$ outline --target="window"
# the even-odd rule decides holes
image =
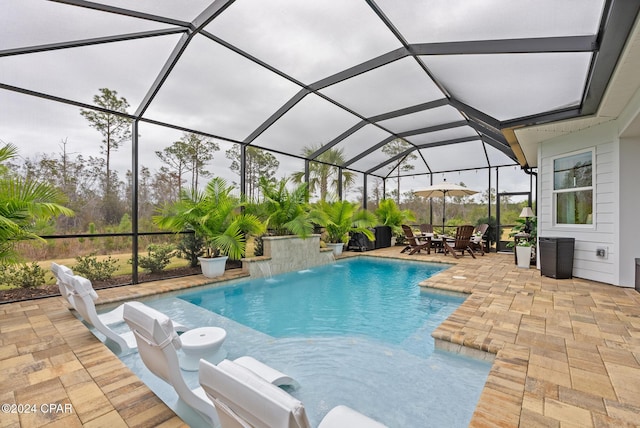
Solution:
[[[555,209],[555,225],[588,225],[593,223],[593,149],[563,157],[553,159],[553,189]]]

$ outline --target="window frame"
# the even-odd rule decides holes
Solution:
[[[596,152],[595,147],[565,153],[555,156],[551,158],[551,177],[552,213],[552,223],[554,227],[567,228],[595,229],[596,221],[596,187],[595,183],[596,177]],[[555,162],[559,159],[568,158],[579,155],[585,153],[591,153],[591,185],[564,189],[555,189]],[[592,207],[591,209],[592,219],[591,223],[558,223],[558,194],[573,193],[580,191],[592,191]]]

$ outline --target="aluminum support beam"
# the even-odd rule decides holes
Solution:
[[[88,46],[125,41],[154,37],[158,37],[175,34],[184,33],[189,30],[183,27],[176,27],[174,28],[132,33],[113,36],[100,37],[80,40],[32,46],[28,47],[0,50],[0,57],[4,57],[35,53],[74,48]]]
[[[454,55],[532,53],[571,52],[590,52],[596,50],[598,45],[595,35],[558,37],[488,40],[413,44],[409,46],[414,55]]]
[[[585,93],[583,100],[581,112],[582,115],[590,115],[596,113],[604,95],[606,89],[613,75],[616,66],[634,26],[640,10],[640,1],[634,0],[609,0],[605,5],[604,16],[600,29],[601,39],[599,40],[600,48],[594,58]]]
[[[49,0],[54,2],[86,8],[99,11],[121,15],[136,18],[163,23],[165,24],[174,25],[185,27],[190,27],[191,23],[184,21],[142,12],[121,8],[100,3],[98,3],[82,0]]]

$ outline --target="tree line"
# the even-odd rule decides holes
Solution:
[[[66,196],[65,205],[77,214],[72,217],[60,217],[56,222],[41,226],[40,235],[79,233],[98,230],[105,232],[122,232],[121,223],[129,224],[132,205],[133,176],[130,169],[123,174],[113,167],[113,160],[116,152],[132,140],[132,122],[126,115],[129,107],[128,101],[114,90],[102,87],[92,100],[99,110],[80,109],[80,114],[100,136],[99,157],[71,151],[67,138],[60,140],[57,152],[39,154],[32,157],[13,157],[5,160],[6,171],[11,177],[31,180],[35,182],[46,182]],[[162,164],[157,171],[152,171],[142,164],[139,169],[137,198],[141,230],[155,230],[150,220],[152,215],[158,208],[177,201],[183,189],[197,190],[205,185],[213,174],[208,169],[220,147],[218,143],[207,137],[193,133],[184,133],[178,141],[174,141],[164,148],[153,153]],[[259,198],[259,184],[260,178],[273,181],[280,164],[273,154],[255,147],[245,147],[245,169],[246,195],[251,201]],[[330,188],[338,182],[336,174],[339,169],[320,162],[311,162],[311,192],[319,191],[323,200],[333,194]],[[239,177],[241,170],[241,145],[235,144],[224,153],[230,162],[229,169]],[[319,160],[340,162],[342,154],[335,149],[324,154]],[[345,189],[353,183],[353,173],[344,170]],[[305,179],[304,171],[292,174],[294,181],[299,182]],[[305,153],[312,153],[316,148],[305,148]]]
[[[113,167],[114,154],[132,139],[131,120],[126,116],[129,102],[114,90],[102,87],[93,99],[98,110],[80,109],[80,114],[101,137],[98,157],[70,151],[68,139],[61,139],[58,152],[40,154],[30,158],[13,158],[7,161],[8,171],[17,178],[50,184],[66,196],[65,206],[77,213],[72,217],[60,217],[56,221],[41,225],[41,235],[81,233],[96,229],[102,232],[121,232],[129,225],[132,205],[133,175],[129,169],[123,175]],[[173,141],[166,148],[154,152],[154,156],[162,163],[158,170],[152,171],[141,163],[139,170],[137,195],[140,231],[157,230],[151,221],[152,214],[163,206],[176,202],[184,188],[197,191],[205,185],[213,174],[208,170],[220,148],[219,144],[208,137],[192,133],[184,133],[178,141]],[[355,185],[356,173],[333,166],[345,163],[343,150],[333,148],[323,152],[313,161],[309,162],[309,194],[318,196],[321,201],[336,199],[340,182],[344,194]],[[394,189],[390,185],[386,195],[382,195],[382,180],[377,178],[370,180],[370,204],[374,210],[382,199],[392,197],[404,208],[413,209],[422,219],[426,219],[424,202],[410,193],[400,194],[401,173],[411,171],[415,154],[410,153],[398,160],[390,176],[398,186]],[[260,199],[259,180],[264,179],[274,181],[280,163],[272,153],[249,145],[244,152],[246,195],[250,201]],[[453,199],[446,207],[453,217],[468,219],[482,211],[469,199]],[[230,162],[229,169],[239,177],[241,170],[241,146],[235,143],[224,155]],[[406,152],[411,147],[406,141],[399,139],[385,146],[383,150],[390,158]],[[320,144],[310,144],[303,148],[301,155],[307,157],[321,148]],[[305,171],[291,173],[292,183],[305,182]],[[483,204],[492,196],[483,196]],[[434,200],[435,208],[440,201]]]

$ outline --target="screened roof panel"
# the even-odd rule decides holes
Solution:
[[[359,112],[366,117],[400,109],[409,106],[442,98],[443,94],[423,70],[419,66],[413,58],[405,58],[382,67],[377,68],[328,87],[320,91],[344,105]]]
[[[357,161],[346,166],[362,171],[393,168],[393,163],[383,164],[391,157],[375,147],[392,137],[401,137],[418,146],[428,144],[465,164],[466,156],[456,154],[468,138],[490,138],[507,148],[507,156],[487,145],[487,154],[499,164],[515,157],[500,130],[595,113],[640,11],[640,2],[617,0],[489,0],[481,3],[462,0],[329,0],[321,3],[295,0],[189,0],[145,0],[47,1],[27,0],[8,2],[0,16],[0,88],[46,98],[58,97],[63,104],[91,103],[101,87],[115,90],[132,104],[129,111],[142,121],[149,120],[300,156],[304,147],[333,144]],[[362,123],[375,120],[384,130]],[[434,158],[438,170],[448,163]],[[606,3],[606,24],[601,22]],[[456,126],[465,120],[470,126]]]
[[[0,57],[0,81],[9,84],[93,105],[93,98],[101,88],[108,88],[117,91],[119,97],[125,97],[130,105],[129,113],[133,113],[146,94],[175,45],[180,35],[170,35],[97,45],[86,46],[61,50],[41,52],[25,55]],[[83,72],[79,74],[79,66]]]
[[[548,37],[593,34],[597,33],[604,0],[523,0],[519,1],[505,0],[480,1],[472,2],[465,0],[414,0],[408,1],[386,0],[378,0],[377,3],[388,17],[394,22],[401,33],[412,43],[432,43],[437,42]]]
[[[449,171],[461,169],[481,168],[489,166],[487,162],[487,158],[484,151],[482,141],[474,141],[444,146],[431,147],[419,150],[430,167],[434,172],[445,171]]]
[[[316,2],[293,0],[243,0],[234,2],[223,14],[207,26],[206,30],[301,81],[308,84],[402,46],[366,3],[359,0],[335,0]]]
[[[457,99],[499,120],[506,120],[579,105],[581,100],[589,67],[592,57],[592,53],[537,53],[531,54],[421,56],[435,76],[447,89]]]
[[[93,135],[98,135],[96,131],[86,126],[87,122],[79,113],[78,108],[43,99],[5,90],[0,90],[0,129],[2,133],[0,140],[13,143],[24,149],[30,148],[37,152],[46,151],[50,147],[55,147],[55,153],[60,151],[60,142],[63,137],[69,142],[67,149],[71,151],[82,150],[85,157],[91,153],[84,152],[87,143]]]
[[[388,160],[389,156],[380,149],[375,151],[350,165],[349,167],[359,171],[366,172]],[[387,165],[382,172],[377,170],[372,173],[384,176],[389,171],[389,167]]]
[[[383,127],[395,133],[400,133],[423,128],[430,127],[442,124],[455,122],[464,120],[463,115],[456,109],[450,106],[447,105],[439,107],[425,110],[377,122]]]
[[[418,157],[417,159],[413,159],[409,161],[403,162],[401,165],[399,160],[395,160],[388,164],[382,166],[376,169],[370,170],[370,173],[379,176],[389,178],[394,178],[398,176],[398,167],[400,167],[400,177],[412,176],[432,173],[429,169],[422,158]]]
[[[365,172],[369,171],[373,171],[377,174],[385,175],[396,166],[401,156],[408,156],[412,159],[415,155],[413,145],[401,139],[395,139],[388,142],[357,160],[351,159],[347,159],[347,165],[357,170]]]
[[[406,140],[417,146],[429,144],[470,137],[475,137],[480,138],[477,133],[473,128],[466,126],[461,126],[459,127],[414,135],[405,137]]]
[[[135,10],[140,12],[167,17],[180,20],[191,21],[195,18],[212,3],[211,0],[192,0],[186,1],[164,0],[136,0],[132,2],[131,0],[101,0],[100,3],[116,7]]]
[[[7,12],[8,2],[3,2],[2,7],[3,11],[0,15],[0,50],[23,47],[64,42],[108,36],[169,28],[167,24],[114,14],[110,14],[85,8],[72,6],[40,0],[20,0],[11,2],[10,13]]]
[[[305,97],[264,132],[256,138],[252,144],[264,148],[276,150],[301,156],[304,147],[317,146],[323,146],[340,134],[361,121],[357,117],[314,94],[310,94]]]
[[[512,165],[516,163],[513,159],[510,158],[501,151],[488,144],[485,144],[486,151],[490,166],[499,166]]]
[[[337,149],[343,151],[345,160],[351,159],[360,153],[379,143],[385,139],[391,137],[391,134],[382,130],[376,126],[370,124],[363,127],[334,146]]]
[[[388,176],[397,176],[398,172],[398,167],[400,167],[400,176],[428,174],[430,171],[427,166],[419,151],[414,151],[401,163],[399,163],[400,160],[394,162],[381,169],[382,170],[386,168]]]
[[[158,120],[183,124],[184,126],[239,141],[243,140],[276,110],[297,92],[301,89],[296,85],[263,67],[202,36],[198,36],[189,45],[177,64],[160,90],[145,116]]]

